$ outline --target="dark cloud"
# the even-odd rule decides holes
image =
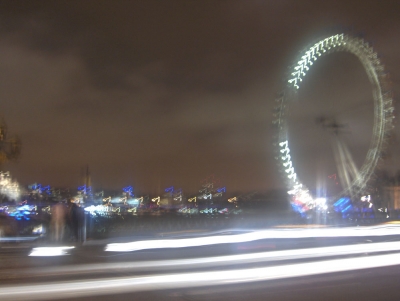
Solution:
[[[282,185],[273,159],[271,123],[275,95],[283,86],[282,79],[288,66],[305,46],[322,35],[346,28],[362,34],[372,42],[391,74],[395,93],[399,94],[400,47],[397,37],[400,33],[398,14],[400,7],[397,1],[373,2],[355,1],[120,1],[2,1],[0,5],[0,109],[11,130],[22,137],[24,149],[19,164],[7,166],[20,181],[26,184],[33,182],[55,185],[74,185],[78,184],[81,165],[90,164],[94,182],[104,187],[121,187],[126,184],[132,184],[142,191],[155,190],[162,185],[176,185],[193,191],[200,179],[212,173],[218,174],[231,190],[264,190]],[[317,64],[293,108],[293,136],[297,146],[298,161],[307,167],[308,157],[312,161],[312,149],[317,149],[315,136],[323,135],[314,123],[315,116],[329,112],[345,111],[343,121],[360,139],[350,146],[359,157],[363,157],[368,134],[370,111],[364,105],[371,97],[365,74],[355,58],[344,56],[337,56]],[[396,154],[399,149],[398,143],[393,143],[389,163],[395,169],[400,167]],[[359,111],[350,112],[358,103],[362,104]],[[323,146],[318,153],[327,151]]]

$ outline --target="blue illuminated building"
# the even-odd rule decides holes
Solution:
[[[352,211],[353,211],[353,206],[351,201],[349,197],[343,197],[341,198],[333,204],[334,210],[339,213],[343,213],[342,214],[343,219],[345,217]]]
[[[132,186],[128,186],[123,188],[123,192],[125,193],[130,197],[134,197],[133,188]]]

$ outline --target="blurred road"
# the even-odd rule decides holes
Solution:
[[[235,233],[214,234],[210,237],[218,242],[207,245],[196,245],[192,241],[204,243],[208,236],[183,238],[174,237],[151,239],[141,237],[120,239],[118,246],[139,247],[143,249],[127,252],[106,252],[110,247],[110,241],[96,241],[65,250],[65,256],[29,256],[33,251],[48,247],[53,250],[54,246],[46,246],[38,242],[4,243],[0,245],[0,300],[112,300],[134,299],[139,300],[242,300],[250,298],[254,300],[372,300],[399,300],[400,294],[396,279],[400,279],[400,236],[391,230],[387,232],[363,232],[367,235],[352,235],[348,229],[349,236],[333,237],[330,233],[325,236],[295,233],[299,238],[263,238],[245,242],[221,243],[224,239],[236,238]],[[191,247],[179,247],[187,239]],[[290,230],[281,232],[290,237]],[[129,244],[132,239],[137,241]]]
[[[90,301],[149,300],[168,301],[172,300],[193,301],[217,301],[228,300],[232,301],[247,300],[262,301],[266,300],[283,301],[313,301],[330,300],[335,301],[339,300],[348,301],[360,300],[367,301],[400,300],[400,293],[398,281],[400,274],[400,266],[394,266],[392,267],[371,269],[344,273],[327,274],[311,277],[306,277],[264,282],[195,288],[167,290],[157,290],[124,294],[117,294],[76,298],[71,297],[59,300]]]

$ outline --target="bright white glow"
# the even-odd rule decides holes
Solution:
[[[335,47],[340,46],[343,41],[345,37],[343,34],[339,34],[327,38],[318,42],[309,49],[301,58],[301,59],[294,68],[294,71],[290,74],[294,77],[288,80],[288,83],[293,85],[294,88],[299,89],[299,83],[302,82],[303,78],[306,74],[306,72],[313,63],[324,53],[328,50]]]
[[[316,198],[314,201],[314,206],[321,210],[321,209],[323,210],[327,210],[328,206],[327,205],[327,199],[325,198]]]
[[[152,240],[123,243],[118,243],[108,244],[105,249],[106,251],[121,252],[126,252],[149,249],[170,248],[176,248],[191,247],[211,245],[231,243],[238,243],[247,242],[265,239],[288,238],[332,237],[351,237],[374,236],[400,235],[400,226],[394,226],[358,227],[335,228],[313,229],[287,229],[281,230],[275,229],[260,231],[256,231],[248,233],[232,235],[219,235],[206,237],[202,237],[168,240]]]
[[[71,246],[63,246],[61,247],[43,247],[33,248],[29,256],[61,256],[68,255],[68,253],[67,251],[72,249],[75,247]]]
[[[294,186],[298,186],[299,184],[297,181],[297,176],[294,170],[292,163],[290,154],[290,150],[288,146],[288,140],[281,142],[280,141],[279,146],[281,147],[280,151],[283,155],[281,157],[282,162],[284,167],[285,167],[285,171],[288,175],[286,176],[292,181]]]
[[[45,232],[45,227],[44,229],[43,224],[41,224],[33,228],[32,233],[33,234],[44,234]]]
[[[315,204],[318,206],[322,206],[326,205],[326,200],[327,202],[326,198],[318,198],[316,199],[315,200]]]
[[[273,251],[245,254],[212,257],[170,260],[143,261],[133,262],[124,262],[93,264],[86,264],[72,265],[53,267],[45,267],[22,270],[19,273],[39,276],[48,274],[93,273],[106,270],[116,270],[120,271],[125,270],[145,271],[162,270],[192,269],[202,267],[218,267],[228,265],[280,261],[297,259],[316,258],[367,253],[391,251],[400,251],[400,242],[386,242],[384,243],[374,243],[350,245],[327,247],[303,249],[298,249],[278,251]],[[7,275],[7,270],[2,272]],[[10,273],[15,273],[12,269]]]
[[[20,197],[21,191],[20,187],[18,182],[13,180],[12,179],[9,172],[0,172],[0,192],[2,195],[6,195],[8,198],[16,200]]]
[[[98,205],[95,206],[93,205],[86,207],[83,209],[93,215],[96,215],[96,213],[100,213],[103,214],[109,212],[113,212],[114,210],[112,206]]]
[[[98,295],[144,291],[151,291],[156,289],[163,290],[175,288],[197,287],[272,280],[347,271],[396,265],[400,265],[400,258],[399,254],[391,254],[387,255],[380,255],[372,257],[362,257],[331,260],[275,266],[269,267],[206,272],[152,275],[140,277],[130,277],[108,278],[84,281],[75,281],[41,284],[0,287],[0,300],[41,300],[59,298],[69,299],[73,294],[74,298],[93,295]]]
[[[370,202],[369,201],[371,200],[371,196],[369,195],[367,196],[363,196],[361,197],[361,201],[365,202],[366,201]]]

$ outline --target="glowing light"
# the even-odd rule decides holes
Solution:
[[[45,233],[45,229],[42,224],[39,225],[33,228],[32,233],[33,234],[43,234]]]
[[[37,237],[6,237],[1,237],[0,235],[0,242],[11,242],[28,241],[33,241],[37,239]]]
[[[44,187],[43,186],[42,191],[45,192],[49,195],[51,195],[51,190],[50,185]]]
[[[133,213],[137,213],[137,207],[135,207],[128,209],[127,212]]]
[[[111,208],[112,212],[119,213],[120,213],[121,209],[121,207],[114,207],[116,208],[112,207]]]
[[[212,194],[210,193],[208,194],[204,194],[203,197],[205,199],[212,199]]]
[[[374,108],[375,113],[372,140],[366,158],[362,167],[358,171],[352,163],[344,169],[342,168],[338,170],[344,189],[339,195],[347,195],[356,196],[363,192],[379,160],[387,138],[390,132],[393,128],[394,111],[392,95],[384,68],[372,47],[362,39],[343,34],[336,34],[319,41],[305,51],[299,60],[293,65],[285,89],[276,100],[279,104],[275,107],[274,114],[275,120],[273,121],[274,127],[277,131],[278,159],[286,174],[287,183],[289,194],[294,195],[302,194],[308,191],[306,187],[300,188],[296,188],[300,183],[294,168],[287,139],[288,135],[288,124],[286,120],[287,108],[295,91],[300,88],[300,84],[303,80],[311,66],[319,58],[326,54],[336,51],[342,51],[354,54],[361,62],[368,76],[373,88]],[[349,154],[344,146],[340,146],[340,150],[342,154],[349,158]],[[335,177],[329,176],[334,179],[337,186],[339,184]],[[301,193],[299,190],[305,190]]]
[[[294,67],[294,71],[290,74],[294,77],[288,80],[288,83],[293,85],[294,88],[299,89],[299,82],[302,82],[303,78],[306,74],[309,69],[309,65],[311,65],[324,53],[332,48],[339,47],[344,40],[345,36],[343,34],[339,34],[327,38],[317,43],[313,46],[302,56],[300,61],[298,61],[297,66]]]
[[[109,269],[145,271],[153,270],[155,268],[164,270],[186,268],[211,267],[218,267],[226,265],[255,263],[281,261],[297,259],[316,258],[367,253],[395,251],[400,250],[400,242],[386,242],[382,243],[367,243],[351,245],[324,247],[315,248],[295,249],[241,254],[212,257],[164,260],[118,262],[95,264],[85,264],[50,267],[44,267],[21,270],[20,273],[43,275],[50,273],[64,274],[73,272],[78,273],[80,272],[93,273]]]
[[[72,249],[75,247],[71,246],[64,246],[62,247],[44,247],[34,248],[29,255],[30,256],[60,256],[69,255],[67,251]]]
[[[174,187],[172,186],[170,187],[165,189],[165,192],[172,192],[170,193],[174,192]]]
[[[228,202],[233,203],[231,202],[236,202],[237,201],[237,197],[232,197],[234,198],[230,198],[229,197]]]
[[[301,238],[322,237],[354,237],[400,235],[400,226],[394,226],[359,227],[337,228],[315,229],[298,229],[272,230],[256,231],[242,234],[230,235],[219,235],[208,237],[200,237],[183,239],[167,240],[157,240],[137,241],[133,242],[108,244],[105,250],[116,252],[126,252],[149,249],[168,248],[179,248],[201,246],[232,243],[240,243],[265,239]],[[210,209],[203,210],[204,213],[210,213]]]
[[[32,215],[36,215],[37,213],[37,207],[33,205],[26,205],[27,204],[17,207],[12,211],[8,212],[9,216],[13,216],[15,219],[20,220],[24,219],[26,220],[30,220],[30,216]]]
[[[315,202],[316,206],[325,206],[327,202],[326,198],[317,198],[316,200],[315,198]]]
[[[183,195],[182,197],[183,192],[182,194],[182,189],[180,188],[181,189],[177,189],[174,193],[174,197],[173,199],[178,201],[182,201]]]
[[[112,204],[117,204],[126,203],[127,199],[127,197],[118,197],[113,199],[112,199],[108,202]]]
[[[207,209],[200,210],[200,213],[208,214],[215,213],[217,212],[217,208],[205,208]]]
[[[182,208],[181,207],[178,211],[178,212],[185,213],[188,211],[188,208],[186,207]]]
[[[134,196],[133,192],[133,188],[132,186],[128,186],[126,187],[125,187],[122,189],[124,193],[125,191],[126,195],[127,193],[129,197],[133,197]]]
[[[88,212],[92,215],[100,214],[104,214],[109,212],[113,212],[113,207],[109,206],[101,205],[96,205],[98,206],[90,205],[92,206],[85,207],[84,210]]]
[[[191,208],[183,207],[185,208],[180,208],[178,211],[178,212],[183,213],[193,214],[198,212],[198,209],[196,208]]]
[[[157,205],[160,205],[160,196],[157,197],[150,200],[153,202],[156,202]]]
[[[347,258],[343,259],[328,260],[306,263],[301,263],[246,269],[233,269],[226,271],[221,271],[163,274],[143,276],[105,278],[93,280],[85,280],[24,285],[7,287],[1,287],[0,292],[0,298],[12,300],[26,300],[29,296],[29,299],[38,300],[53,299],[55,294],[60,298],[68,299],[71,295],[78,297],[92,295],[98,295],[146,291],[151,291],[157,289],[167,289],[189,287],[196,287],[222,285],[230,284],[272,280],[348,271],[398,265],[400,264],[400,257],[396,254],[389,254],[385,255],[376,255],[372,261],[370,257]]]
[[[299,184],[296,180],[297,176],[294,170],[294,168],[291,160],[290,151],[287,140],[284,141],[279,143],[280,148],[281,146],[280,153],[285,154],[281,156],[282,163],[285,168],[285,172],[289,175],[287,175],[288,179],[291,179],[295,186]]]
[[[16,200],[20,197],[21,191],[20,187],[18,183],[18,182],[12,180],[12,179],[9,172],[0,172],[0,194],[5,195],[9,198],[12,199]]]
[[[140,198],[134,198],[136,199],[131,199],[126,201],[126,203],[130,205],[131,206],[137,207],[140,206],[141,201]]]
[[[342,214],[352,210],[353,208],[350,198],[346,197],[342,197],[344,198],[341,198],[333,204],[335,212],[341,212]]]
[[[371,198],[371,196],[369,195],[367,196],[362,196],[361,199],[362,202],[366,202],[364,201],[370,202]]]
[[[189,197],[188,202],[196,202],[197,198],[198,197],[192,197],[194,198],[190,198]]]
[[[79,186],[78,189],[78,194],[91,196],[92,194],[92,188],[91,186],[83,185],[84,186]]]

